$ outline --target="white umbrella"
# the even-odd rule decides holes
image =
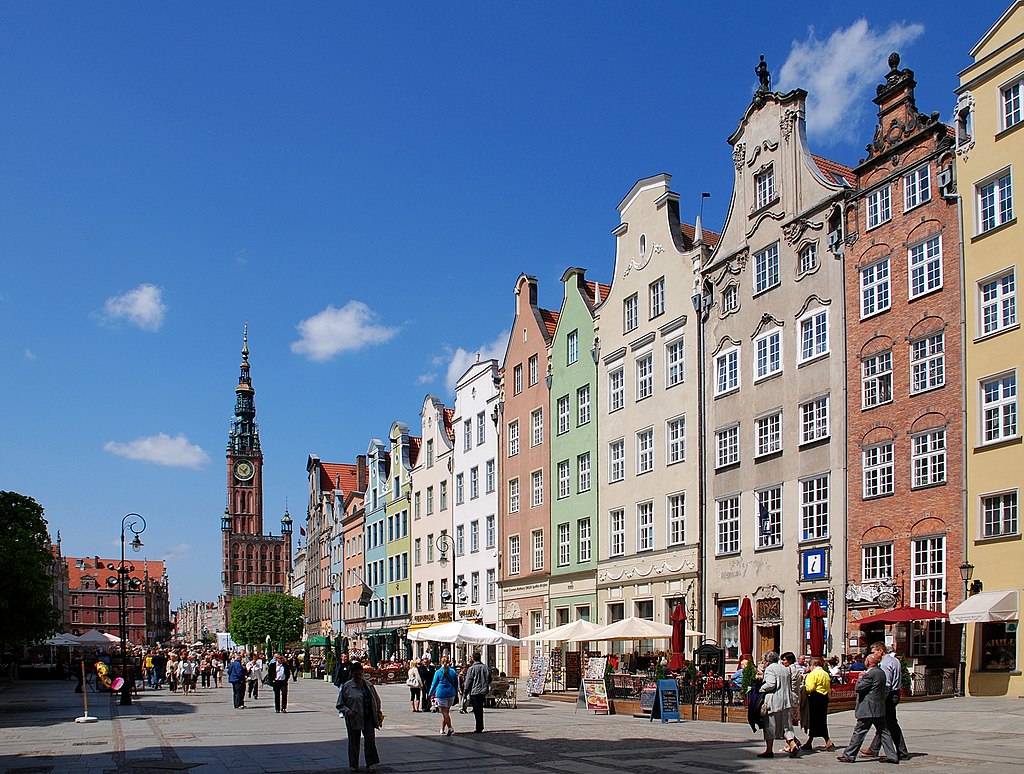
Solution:
[[[120,642],[120,638],[112,634],[100,632],[96,629],[93,629],[78,638],[78,643],[84,645],[108,645],[114,643]]]
[[[589,641],[633,640],[654,639],[670,639],[672,634],[672,626],[670,625],[635,617],[629,617],[599,629],[589,634],[582,634],[569,639],[574,642]]]
[[[565,641],[590,641],[596,639],[590,635],[602,628],[602,626],[582,619],[525,637],[524,641],[558,642]]]
[[[441,624],[414,631],[408,634],[408,639],[414,641],[427,641],[459,644],[482,645],[497,645],[501,644],[517,646],[521,644],[520,640],[485,626],[466,621],[459,621]]]

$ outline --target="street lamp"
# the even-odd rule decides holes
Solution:
[[[966,659],[967,637],[967,625],[962,623],[960,657],[960,673],[959,690],[958,695],[962,697],[966,695],[966,680],[967,668]],[[973,576],[974,566],[965,560],[959,567],[960,573],[964,586],[964,598],[966,599],[969,593],[969,585]]]
[[[456,605],[465,601],[463,590],[467,582],[456,583],[455,541],[450,534],[443,532],[435,539],[435,544],[440,552],[439,561],[443,567],[448,562],[447,553],[451,551],[452,579],[452,585],[451,592],[441,592],[441,601],[444,605],[450,597],[452,605],[452,621],[456,622]]]
[[[143,584],[138,578],[131,577],[135,565],[125,565],[125,534],[128,529],[134,534],[130,544],[133,550],[137,552],[144,546],[139,536],[146,529],[146,520],[138,513],[128,513],[122,518],[121,533],[121,552],[120,563],[116,568],[112,563],[107,565],[109,570],[116,570],[117,576],[107,578],[108,586],[116,586],[118,590],[119,630],[121,640],[122,682],[120,705],[132,705],[131,693],[134,686],[134,670],[129,675],[128,666],[128,648],[127,605],[129,589],[136,590]]]

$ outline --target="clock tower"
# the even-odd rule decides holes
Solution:
[[[229,623],[230,603],[233,598],[260,593],[286,593],[290,592],[292,563],[292,521],[286,509],[281,522],[281,535],[263,534],[263,460],[250,370],[247,323],[243,332],[242,362],[235,392],[235,407],[226,450],[227,502],[221,521],[223,566],[222,573],[221,620],[226,630]]]

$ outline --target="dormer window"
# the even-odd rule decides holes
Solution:
[[[755,185],[755,209],[759,209],[766,206],[774,200],[776,196],[773,165],[769,165],[766,169],[755,175],[754,181]]]

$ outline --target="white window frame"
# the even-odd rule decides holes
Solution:
[[[776,198],[776,192],[773,165],[769,164],[766,169],[754,175],[755,201],[754,209],[757,211],[773,202]]]
[[[566,522],[557,525],[558,555],[558,566],[563,567],[570,565],[570,548],[571,544],[570,531],[570,524]]]
[[[625,334],[637,329],[639,324],[638,301],[638,295],[635,293],[623,300],[623,330]]]
[[[739,424],[735,424],[717,430],[715,434],[716,468],[721,468],[738,463],[740,459],[739,438]]]
[[[946,457],[946,428],[936,428],[917,433],[911,436],[911,483],[912,489],[926,488],[946,483],[947,462]]]
[[[637,431],[636,436],[637,463],[636,474],[641,475],[653,471],[654,467],[654,429],[650,427]]]
[[[567,498],[570,494],[570,480],[571,482],[569,460],[562,460],[557,463],[558,491],[558,498],[561,499]]]
[[[684,338],[680,337],[665,344],[666,362],[666,388],[685,382],[685,351]]]
[[[578,330],[574,330],[568,333],[566,345],[567,353],[567,365],[572,365],[578,361],[579,353],[579,335]]]
[[[485,519],[485,549],[493,549],[496,545],[496,516],[493,514],[488,514]]]
[[[1019,492],[1016,488],[999,492],[983,494],[979,499],[981,509],[980,514],[981,521],[979,529],[979,534],[982,539],[993,539],[1011,537],[1020,535],[1019,503]]]
[[[637,358],[635,362],[636,380],[636,402],[641,401],[652,396],[654,392],[653,354],[649,352]]]
[[[667,541],[669,546],[686,544],[686,519],[685,492],[668,494],[666,499]]]
[[[531,507],[539,507],[543,505],[544,501],[544,472],[542,468],[531,472]]]
[[[931,200],[930,172],[929,165],[926,163],[912,170],[903,177],[904,205],[904,213]]]
[[[1000,123],[1001,131],[1011,128],[1024,120],[1024,79],[1018,78],[1000,88]]]
[[[464,447],[464,451],[468,451],[472,449],[473,445],[472,419],[468,419],[463,422]]]
[[[621,366],[609,372],[609,413],[622,409],[624,406],[624,368]]]
[[[518,477],[510,479],[508,483],[509,491],[509,509],[510,513],[516,513],[520,511],[521,505],[520,481]]]
[[[489,494],[495,492],[496,480],[496,465],[494,459],[489,459],[485,464],[485,493]]]
[[[894,577],[894,547],[892,542],[884,542],[862,546],[862,582],[888,581]]]
[[[589,517],[578,520],[577,524],[578,530],[578,563],[585,563],[591,561],[592,557],[592,540],[591,519]]]
[[[895,470],[894,453],[894,444],[892,440],[865,447],[862,451],[862,499],[871,499],[894,494],[894,474]]]
[[[754,255],[754,296],[767,291],[780,284],[779,243],[775,242]]]
[[[816,269],[818,265],[817,242],[810,242],[801,247],[798,254],[798,274],[806,274]]]
[[[780,452],[782,450],[781,411],[775,412],[755,419],[755,435],[756,439],[755,452],[755,457],[762,457]]]
[[[945,611],[946,589],[946,548],[944,535],[913,539],[911,547],[911,583],[912,605],[924,609],[939,611]],[[944,627],[942,621],[933,620],[915,623],[912,632],[911,655],[915,657],[928,656],[941,656],[944,652]]]
[[[980,383],[981,401],[981,436],[983,444],[995,443],[1018,437],[1019,433],[1019,415],[1017,397],[1018,396],[1016,370],[982,379]],[[990,391],[988,386],[994,386],[996,391]]]
[[[578,493],[589,492],[592,486],[591,473],[591,455],[589,451],[581,453],[577,457],[577,481]]]
[[[470,553],[478,553],[480,549],[480,537],[479,520],[474,520],[470,522]]]
[[[911,386],[911,394],[916,394],[945,386],[944,331],[911,341],[910,346]]]
[[[665,278],[663,276],[649,285],[649,295],[650,317],[652,319],[662,315],[665,311]]]
[[[801,542],[828,538],[830,533],[829,484],[829,478],[827,474],[800,479],[801,531]]]
[[[464,485],[464,474],[460,472],[461,473],[456,474],[455,481],[455,501],[456,505],[460,505],[464,503],[465,488]]]
[[[479,498],[479,470],[477,466],[473,466],[470,470],[469,496],[471,500]]]
[[[666,421],[666,465],[671,465],[686,461],[686,429],[685,416],[677,416]]]
[[[799,363],[805,363],[829,356],[830,350],[829,308],[816,308],[800,318],[798,327],[800,339]]]
[[[862,391],[862,409],[866,410],[891,402],[893,398],[893,384],[892,353],[891,349],[879,352],[862,360],[861,367]]]
[[[544,415],[543,408],[538,408],[531,412],[531,447],[535,447],[543,444],[544,426]]]
[[[531,566],[533,571],[543,571],[545,562],[544,547],[544,533],[542,529],[538,529],[531,532],[532,553],[532,564]]]
[[[740,348],[734,346],[723,351],[715,358],[715,396],[724,395],[739,389],[740,379]]]
[[[569,395],[565,395],[558,398],[556,402],[557,420],[557,433],[560,435],[569,431],[571,419],[571,401]]]
[[[590,423],[591,417],[590,384],[586,384],[577,389],[577,426],[582,426]]]
[[[609,443],[609,483],[625,480],[625,450],[624,439],[620,438]]]
[[[519,430],[519,420],[517,418],[508,424],[508,457],[518,456],[520,447]]]
[[[782,373],[782,330],[776,327],[756,339],[754,343],[754,382]]]
[[[977,217],[977,235],[986,233],[1014,219],[1012,174],[1010,169],[1006,168],[976,185],[975,197]]]
[[[539,383],[539,356],[535,354],[529,357],[528,361],[529,373],[529,386],[533,386]]]
[[[942,259],[942,239],[939,233],[908,247],[908,280],[909,296],[911,300],[941,289],[943,284]]]
[[[637,503],[636,508],[637,540],[637,552],[654,550],[654,508],[653,501],[649,500],[643,502]]]
[[[993,335],[1018,326],[1016,295],[1015,266],[978,282],[979,330],[981,336]]]
[[[740,499],[738,494],[716,499],[716,556],[721,556],[738,553],[740,549]]]
[[[515,396],[521,393],[523,389],[523,369],[522,364],[517,364],[513,370],[513,392]]]
[[[620,508],[616,508],[609,511],[609,556],[613,557],[618,556],[623,556],[625,553],[625,524],[624,509]]]
[[[891,285],[890,258],[888,256],[860,269],[859,273],[860,281],[860,318],[864,319],[887,310],[891,307]]]
[[[757,546],[758,550],[776,548],[782,545],[782,488],[780,484],[760,489],[754,492],[755,501],[757,506]],[[767,532],[762,531],[762,510],[767,511]]]
[[[723,315],[738,310],[738,285],[731,284],[722,290],[722,307]]]
[[[509,536],[509,575],[519,575],[521,572],[520,536],[518,534]]]
[[[866,198],[866,230],[871,230],[889,221],[892,216],[891,188],[888,184],[868,194]]]

